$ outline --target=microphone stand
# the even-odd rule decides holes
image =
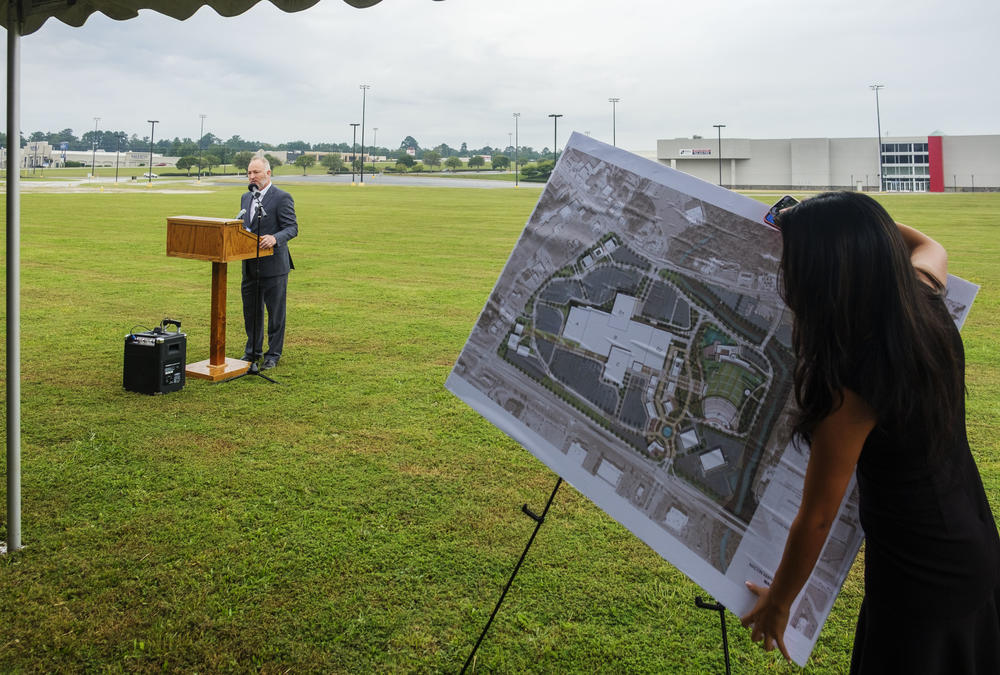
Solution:
[[[266,213],[263,207],[259,189],[250,189],[252,198],[256,203],[256,212],[254,216],[256,224],[251,231],[256,235],[256,252],[254,260],[255,282],[255,293],[254,316],[251,338],[252,346],[256,346],[256,339],[259,332],[262,348],[263,346],[263,337],[261,323],[261,298],[259,269],[260,253],[260,239],[261,219]],[[233,381],[248,375],[254,375],[262,378],[274,384],[281,384],[261,372],[257,363],[253,361],[248,371],[226,381]]]

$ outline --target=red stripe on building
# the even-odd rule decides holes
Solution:
[[[929,192],[944,192],[943,156],[942,149],[942,136],[928,136],[929,163]]]

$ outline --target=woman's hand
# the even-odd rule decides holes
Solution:
[[[755,642],[761,641],[764,651],[770,651],[777,647],[786,660],[791,661],[783,639],[789,618],[789,607],[785,605],[772,600],[769,587],[765,586],[759,586],[748,581],[746,587],[757,596],[756,604],[750,612],[741,618],[742,626],[751,628],[751,640]]]

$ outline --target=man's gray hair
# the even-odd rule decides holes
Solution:
[[[249,162],[259,162],[263,164],[266,171],[271,171],[271,166],[268,160],[264,157],[254,156]]]

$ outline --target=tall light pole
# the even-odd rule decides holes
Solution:
[[[198,175],[198,181],[200,182],[202,166],[202,141],[204,134],[204,121],[207,115],[203,114],[200,114],[201,123],[199,140],[198,144],[199,148]]]
[[[94,117],[95,125],[95,132],[92,147],[92,177],[96,177],[96,151],[98,140],[97,133],[98,135],[98,125],[101,119],[100,117]]]
[[[883,191],[885,183],[884,175],[883,162],[882,141],[880,125],[880,115],[878,91],[885,86],[881,84],[873,84],[868,87],[875,92],[877,120],[878,144],[879,176],[879,192]]]
[[[561,114],[548,114],[549,117],[553,118],[554,122],[554,140],[553,155],[554,165],[557,160],[557,128],[558,118],[564,116]]]
[[[377,149],[377,135],[378,127],[373,127],[373,141],[372,146],[373,150]],[[373,161],[373,166],[374,164],[374,159]]]
[[[363,93],[363,104],[361,130],[361,157],[360,180],[362,185],[364,182],[364,138],[365,128],[364,124],[365,120],[365,115],[366,93],[369,88],[370,90],[370,85],[362,84],[359,86]]]
[[[721,141],[721,129],[727,126],[723,124],[715,124],[714,127],[717,128],[718,136],[718,151],[719,185],[722,186],[722,164]]]
[[[521,114],[518,112],[514,112],[513,116],[515,123],[514,152],[515,176],[515,187],[518,187],[518,146],[519,142],[518,137],[518,121]]]
[[[116,153],[115,176],[115,183],[119,182],[118,181],[119,167],[119,163],[120,147],[122,139],[123,133],[117,133],[116,136],[117,145],[116,146]]]
[[[616,147],[616,104],[621,100],[617,97],[612,97],[607,100],[612,103],[613,109],[613,147]]]
[[[357,145],[357,128],[359,125],[359,123],[350,123],[353,129],[352,150],[351,156],[352,176],[352,186],[355,181],[355,170],[354,166],[356,157]]]
[[[153,143],[155,128],[155,124],[159,122],[158,120],[146,120],[151,123],[150,146],[150,155],[148,169],[148,183],[151,184],[153,172],[152,171]]]

